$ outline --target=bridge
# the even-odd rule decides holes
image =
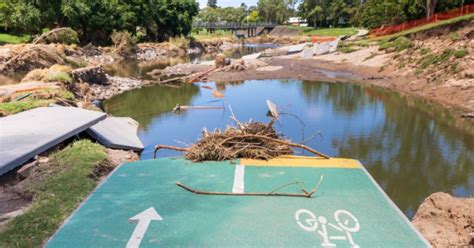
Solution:
[[[198,22],[193,24],[193,28],[198,30],[201,29],[206,29],[209,33],[213,33],[217,30],[229,30],[233,33],[239,36],[238,31],[243,31],[247,33],[246,36],[251,37],[259,35],[265,31],[271,31],[278,23],[270,22],[246,23],[240,23],[218,22]]]

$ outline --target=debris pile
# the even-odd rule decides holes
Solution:
[[[270,112],[273,117],[269,123],[255,122],[250,121],[246,123],[242,123],[236,119],[233,114],[230,118],[236,122],[236,126],[229,126],[224,130],[216,129],[211,132],[204,129],[201,138],[196,143],[187,148],[163,145],[156,145],[154,153],[156,159],[157,150],[166,149],[185,152],[185,158],[194,162],[211,161],[221,161],[242,158],[266,160],[283,155],[289,155],[293,153],[293,148],[300,148],[327,159],[330,157],[302,144],[294,143],[275,131],[273,125],[279,115],[272,114],[277,110],[270,108]]]
[[[278,141],[284,141],[274,130],[272,122],[266,124],[259,122],[249,122],[244,124],[239,123],[238,127],[229,127],[223,131],[217,129],[211,132],[204,130],[201,139],[194,145],[189,148],[185,156],[188,159],[194,161],[219,161],[240,158],[245,158],[262,159],[266,160],[281,155],[287,155],[293,152],[290,146]]]

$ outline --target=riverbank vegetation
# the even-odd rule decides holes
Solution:
[[[107,44],[111,43],[110,36],[114,30],[127,31],[143,40],[162,41],[170,37],[189,34],[192,27],[192,18],[198,14],[198,4],[193,0],[170,0],[148,1],[136,1],[132,3],[124,1],[108,1],[104,0],[88,1],[44,1],[34,2],[26,0],[7,0],[0,6],[0,23],[3,28],[17,34],[39,34],[43,28],[69,27],[79,32],[81,43],[86,44],[91,42],[99,44]]]
[[[13,219],[0,234],[0,247],[40,247],[56,230],[80,203],[95,187],[97,183],[97,176],[95,173],[97,167],[107,167],[107,153],[104,147],[87,140],[82,140],[71,144],[63,150],[53,153],[45,163],[40,164],[35,167],[28,178],[21,182],[22,185],[19,193],[32,198],[32,204],[23,214]]]

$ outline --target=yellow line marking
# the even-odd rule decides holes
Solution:
[[[361,163],[357,160],[352,159],[336,158],[332,158],[328,159],[317,157],[295,156],[281,156],[267,161],[263,160],[247,159],[241,159],[239,164],[246,166],[274,166],[297,167],[309,167],[332,168],[361,168]]]

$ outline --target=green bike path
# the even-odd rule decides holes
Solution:
[[[425,247],[429,246],[425,241],[379,187],[362,166],[356,161],[349,162],[332,159],[326,162],[307,160],[301,163],[297,160],[286,159],[273,166],[250,160],[242,161],[192,163],[181,158],[163,158],[124,164],[117,168],[68,219],[46,245],[46,247],[225,247],[306,247],[310,246],[323,247]],[[189,187],[203,191],[244,193],[271,192],[276,189],[278,193],[302,194],[301,189],[310,191],[320,182],[316,192],[312,198],[277,196],[234,196],[194,194],[176,185],[177,180]]]

